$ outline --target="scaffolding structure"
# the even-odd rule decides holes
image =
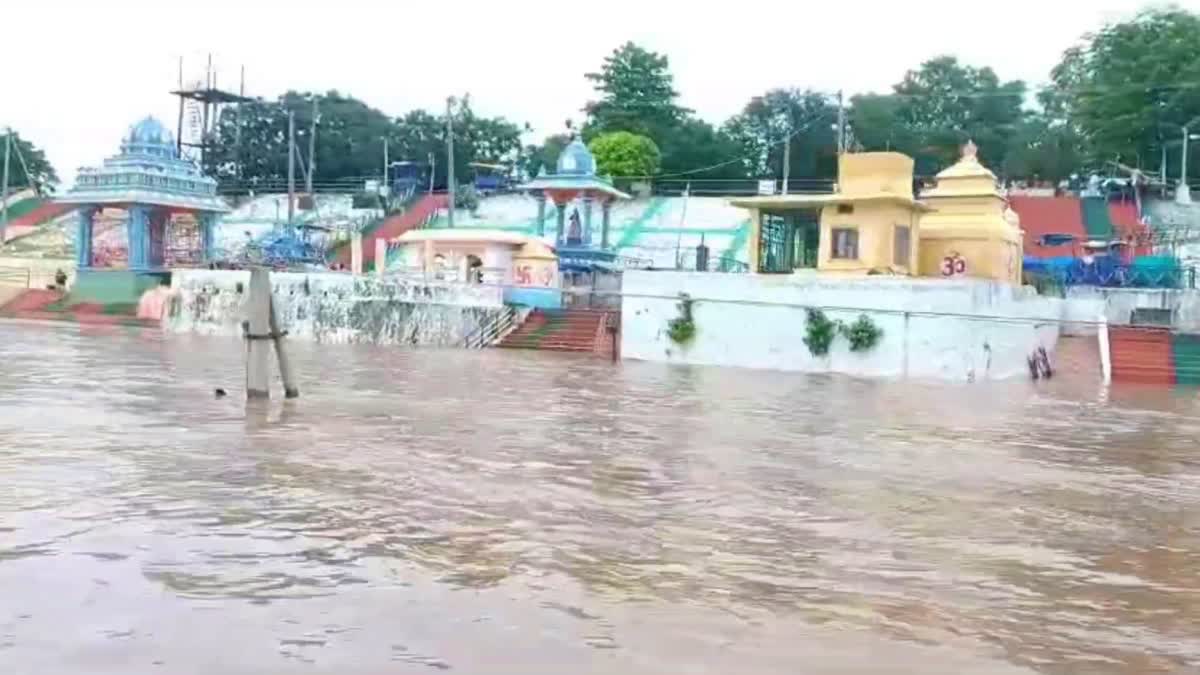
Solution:
[[[179,107],[176,140],[178,154],[182,157],[184,148],[191,148],[197,151],[197,160],[203,166],[207,150],[212,143],[213,133],[222,110],[226,105],[247,103],[253,100],[245,95],[245,68],[242,66],[238,93],[220,89],[217,84],[217,75],[209,55],[204,79],[185,86],[183,58],[179,59],[179,87],[169,93],[179,99]],[[239,177],[241,173],[240,143],[241,131],[240,107],[234,107],[239,115],[235,129],[235,147],[238,148],[236,173]],[[187,124],[194,131],[198,128],[198,137],[185,141],[185,112],[187,112]]]

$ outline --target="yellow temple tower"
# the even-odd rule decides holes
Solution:
[[[920,200],[935,210],[923,215],[920,222],[919,259],[919,275],[929,277],[975,277],[1020,284],[1022,271],[1022,235],[1017,216],[1008,206],[1007,200],[998,188],[995,175],[979,162],[976,147],[972,141],[964,146],[960,161],[938,174],[936,187],[921,193]]]

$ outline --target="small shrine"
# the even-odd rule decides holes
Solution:
[[[750,262],[752,271],[759,273],[790,273],[807,269],[841,273],[918,275],[917,256],[922,218],[929,207],[914,198],[912,188],[914,160],[897,152],[843,153],[839,158],[838,184],[834,193],[750,197],[734,199],[731,204],[751,210]]]
[[[159,284],[171,267],[205,264],[214,258],[214,231],[219,215],[230,210],[216,192],[216,180],[202,174],[197,165],[180,157],[173,135],[158,121],[149,116],[131,127],[116,156],[105,159],[101,167],[80,168],[75,184],[58,202],[79,206],[76,234],[77,281],[72,296],[98,294],[111,301],[116,295],[136,299],[144,288]],[[114,224],[107,214],[111,210],[124,211],[124,238],[119,231],[103,233],[111,238],[102,253],[97,247],[98,226]]]
[[[978,161],[978,149],[972,141],[963,146],[961,160],[936,175],[936,186],[921,193],[920,199],[935,210],[922,216],[920,238],[920,268],[922,276],[939,277],[977,277],[1020,285],[1022,272],[1022,236],[1018,216],[1009,208],[1007,200],[998,187],[995,175]]]
[[[615,269],[616,255],[610,243],[610,210],[613,202],[620,199],[631,199],[629,195],[615,188],[610,180],[597,175],[595,158],[580,138],[576,137],[564,149],[558,157],[554,174],[541,173],[534,179],[522,185],[518,189],[533,195],[538,203],[537,236],[545,237],[546,202],[552,203],[556,210],[556,227],[554,241],[561,271],[590,272]],[[593,226],[594,211],[598,204],[601,215],[598,239]]]

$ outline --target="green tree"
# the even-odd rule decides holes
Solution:
[[[657,145],[648,137],[624,131],[617,131],[598,136],[588,145],[596,160],[598,174],[619,177],[641,177],[653,175],[658,170],[661,157]]]
[[[864,151],[899,151],[910,155],[917,152],[920,147],[916,133],[902,122],[902,99],[896,96],[887,94],[867,94],[854,97],[851,101],[850,109],[847,115],[849,128],[850,145],[852,149]]]
[[[1200,15],[1174,7],[1145,10],[1131,20],[1107,25],[1096,34],[1085,36],[1083,44],[1067,51],[1051,74],[1059,93],[1049,100],[1085,136],[1094,161],[1118,160],[1140,165],[1157,165],[1165,148],[1171,148],[1182,135],[1182,126],[1200,124],[1200,58],[1196,54],[1195,44],[1200,44]]]
[[[295,115],[297,146],[305,164],[315,96],[318,106],[315,183],[380,175],[385,137],[391,160],[425,162],[433,157],[437,174],[434,182],[445,185],[446,117],[417,109],[395,119],[359,100],[333,91],[323,94],[288,92],[275,101],[256,101],[223,111],[214,135],[212,149],[206,157],[206,169],[220,179],[234,179],[240,160],[243,180],[279,182],[286,179],[288,150],[287,138],[288,110]],[[454,112],[456,177],[468,181],[470,162],[515,163],[520,155],[521,127],[505,119],[482,117],[474,113],[469,97],[464,97]],[[239,149],[237,125],[241,125]]]
[[[523,170],[530,177],[537,176],[543,169],[548,173],[554,173],[558,157],[569,143],[571,139],[568,134],[555,134],[545,138],[541,145],[528,145],[523,154]]]
[[[751,99],[740,113],[726,122],[723,130],[740,149],[745,171],[751,176],[782,176],[785,138],[791,144],[789,177],[795,179],[818,179],[835,177],[837,164],[837,144],[835,127],[838,112],[825,95],[810,90],[774,89]]]
[[[688,115],[676,125],[666,130],[659,144],[662,152],[662,172],[668,176],[675,176],[679,180],[734,179],[747,177],[745,163],[739,160],[744,150],[729,134],[692,115]]]
[[[690,112],[676,104],[678,93],[675,89],[667,57],[645,49],[628,41],[609,55],[598,72],[587,73],[585,77],[592,82],[600,98],[587,104],[585,108],[588,118],[583,130],[583,137],[588,140],[603,133],[615,131],[627,131],[661,141],[665,132],[679,123]]]
[[[12,131],[12,141],[9,162],[9,177],[8,188],[11,193],[31,186],[40,194],[45,194],[58,184],[58,177],[54,168],[45,156],[44,151],[22,137],[17,132]],[[0,162],[3,158],[5,142],[4,133],[0,130]]]
[[[908,72],[902,81],[894,87],[894,95],[899,98],[899,122],[915,135],[918,145],[916,158],[943,167],[957,160],[961,145],[970,138],[980,147],[980,160],[994,167],[1003,166],[1010,139],[1024,116],[1023,103],[1026,87],[1021,80],[1002,82],[990,67],[977,68],[961,64],[953,56],[942,56],[923,63],[919,68]]]
[[[1083,140],[1073,126],[1044,112],[1028,114],[1017,126],[1007,149],[1005,163],[1001,170],[1004,175],[1046,181],[1056,184],[1074,173],[1080,172],[1080,166],[1084,163]]]

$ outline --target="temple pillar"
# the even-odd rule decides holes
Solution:
[[[201,252],[200,251],[203,262],[210,262],[215,259],[216,255],[215,246],[215,234],[216,214],[212,213],[202,213],[198,215],[198,222],[200,230]]]
[[[156,208],[150,210],[148,216],[146,261],[148,267],[157,268],[165,266],[165,243],[167,226],[170,219],[170,213],[165,209]]]
[[[592,209],[594,199],[590,196],[585,196],[583,200],[584,211],[581,238],[581,244],[586,247],[590,247],[592,239]]]
[[[601,207],[602,211],[601,234],[601,249],[606,250],[610,247],[609,237],[610,223],[612,199],[605,199],[602,203]]]
[[[563,246],[565,233],[565,216],[567,203],[556,203],[557,215],[555,246],[559,247]]]
[[[128,269],[135,271],[142,271],[147,269],[149,265],[148,253],[149,245],[149,230],[150,208],[138,205],[128,208],[127,234],[128,238]]]
[[[91,268],[93,260],[93,231],[94,219],[97,209],[90,207],[84,207],[79,209],[77,213],[76,240],[76,264],[79,269]]]
[[[537,193],[536,198],[538,211],[537,220],[536,233],[538,237],[543,237],[545,233],[545,225],[544,225],[546,206],[546,197],[544,193]]]

